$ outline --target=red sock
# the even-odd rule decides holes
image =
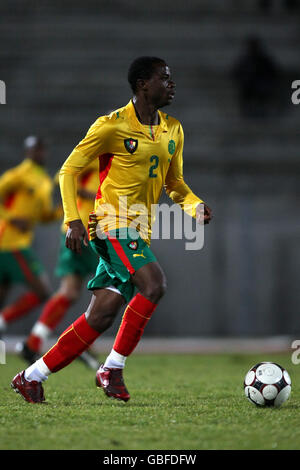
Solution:
[[[58,294],[51,297],[44,307],[40,316],[35,325],[36,327],[37,323],[45,325],[48,329],[53,331],[56,327],[61,321],[65,315],[71,304],[71,301],[65,296],[61,294]],[[44,338],[45,339],[43,335],[37,334],[34,327],[28,338],[26,342],[28,347],[35,352],[39,352],[41,349]]]
[[[61,294],[59,294],[51,297],[44,307],[40,317],[39,316],[38,322],[42,323],[53,331],[60,322],[71,305],[71,301],[65,296]]]
[[[124,313],[122,321],[113,346],[113,349],[120,354],[126,356],[130,355],[137,345],[143,333],[144,329],[157,305],[153,303],[139,293],[138,293],[129,303]]]
[[[26,343],[30,350],[35,352],[37,353],[41,350],[43,341],[42,338],[32,333],[30,333],[30,334],[26,342]]]
[[[93,329],[87,322],[85,314],[83,314],[61,334],[57,342],[43,357],[44,362],[51,371],[52,372],[56,372],[65,367],[69,364],[92,344],[100,334],[100,333]]]
[[[2,311],[3,319],[8,323],[12,322],[21,317],[27,313],[32,309],[37,306],[41,303],[41,299],[33,292],[27,292],[21,296],[18,300],[11,305],[7,307]]]

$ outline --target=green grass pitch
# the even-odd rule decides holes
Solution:
[[[52,375],[45,384],[46,405],[33,405],[26,402],[10,388],[10,381],[15,374],[24,368],[24,361],[13,355],[7,355],[6,364],[0,366],[0,449],[51,449],[144,450],[267,449],[300,449],[299,407],[300,399],[300,366],[292,365],[290,354],[219,354],[205,355],[177,354],[151,355],[136,354],[128,359],[124,377],[132,399],[127,403],[109,399],[95,386],[94,373],[78,361],[58,373]],[[279,408],[259,408],[248,402],[244,395],[243,380],[248,369],[256,363],[265,360],[277,362],[287,369],[292,379],[292,392],[288,401]]]

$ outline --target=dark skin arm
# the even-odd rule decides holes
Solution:
[[[66,247],[77,253],[81,253],[81,240],[83,240],[84,245],[88,247],[88,236],[85,228],[81,220],[82,219],[78,219],[73,221],[69,223],[69,227],[66,234]],[[77,192],[78,195],[84,199],[93,200],[95,199],[95,193],[86,190],[80,187]]]
[[[24,233],[30,230],[31,224],[31,223],[28,219],[19,217],[14,217],[9,219],[9,223],[17,228],[22,232]]]
[[[204,203],[198,205],[196,211],[196,217],[197,223],[202,224],[200,223],[208,224],[211,220],[213,216],[212,217],[212,212],[210,208]]]
[[[78,219],[73,221],[69,222],[69,226],[66,235],[66,241],[65,243],[66,247],[77,253],[81,254],[81,241],[83,240],[84,245],[88,247],[88,236],[85,228],[81,220],[82,219]]]

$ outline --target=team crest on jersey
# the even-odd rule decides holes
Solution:
[[[138,249],[138,242],[136,241],[131,241],[128,245],[129,248],[135,251]]]
[[[176,145],[174,141],[175,140],[170,140],[168,144],[168,150],[171,156],[172,155],[175,153]]]
[[[130,138],[126,139],[124,139],[124,144],[127,151],[132,154],[137,150],[138,144],[138,140]]]

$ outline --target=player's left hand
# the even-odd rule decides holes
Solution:
[[[213,216],[212,217],[212,212],[210,208],[204,203],[201,203],[197,206],[196,211],[196,217],[197,223],[202,224],[208,224],[211,220]]]

